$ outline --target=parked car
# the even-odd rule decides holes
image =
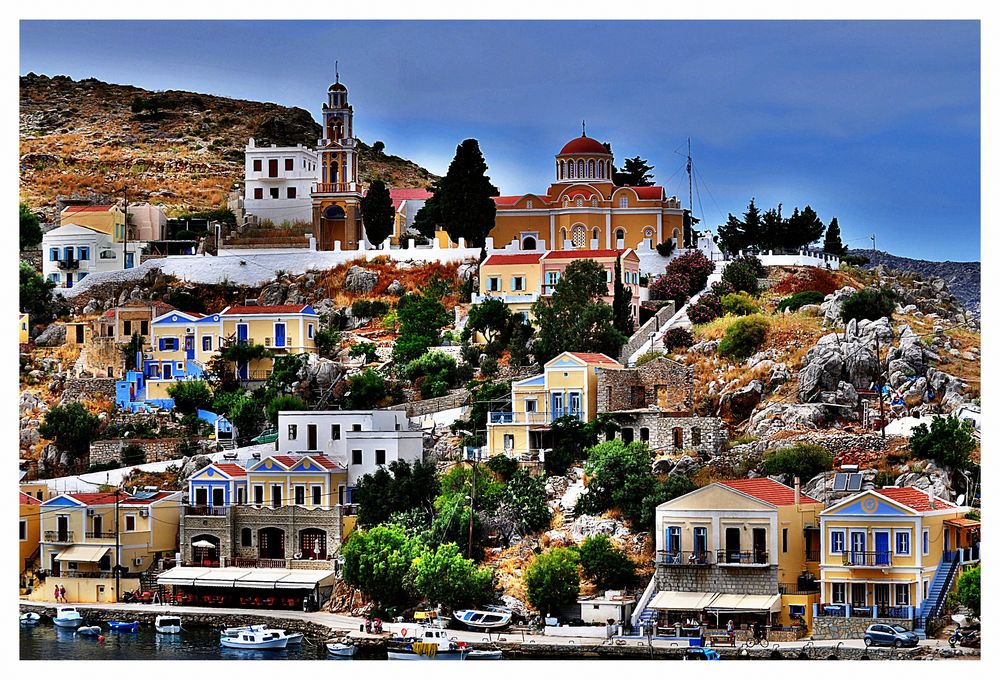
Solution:
[[[884,624],[872,624],[867,629],[864,636],[864,642],[866,646],[892,646],[897,648],[904,647],[915,647],[918,643],[919,637],[914,633],[899,626],[895,626]]]

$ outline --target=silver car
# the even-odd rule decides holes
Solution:
[[[903,647],[913,647],[917,646],[919,638],[915,633],[899,626],[884,624],[872,624],[867,629],[864,636],[864,642],[866,646],[890,646],[898,648]]]

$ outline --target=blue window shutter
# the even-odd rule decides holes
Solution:
[[[165,348],[165,341],[162,337],[159,340],[159,350],[163,351]]]

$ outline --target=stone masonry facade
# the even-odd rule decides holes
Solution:
[[[724,567],[716,565],[702,566],[672,565],[658,565],[656,572],[657,589],[661,591],[704,592],[715,592],[729,594],[768,595],[778,594],[778,566],[756,567],[738,566]]]
[[[852,639],[862,639],[867,628],[873,624],[883,624],[902,627],[906,629],[912,629],[912,621],[906,619],[881,617],[877,618],[849,617],[836,617],[818,616],[813,619],[812,640]]]
[[[727,430],[723,421],[716,417],[688,416],[669,416],[651,409],[641,411],[613,412],[609,414],[621,429],[616,437],[628,441],[644,441],[653,451],[696,451],[700,454],[717,455],[728,438]]]
[[[186,440],[179,438],[163,438],[159,439],[129,439],[99,440],[90,444],[89,465],[106,463],[120,460],[123,449],[130,445],[138,445],[145,451],[147,463],[171,460],[183,457],[177,451],[178,446]],[[211,440],[204,439],[196,442],[204,448]],[[183,455],[191,455],[189,452]]]
[[[62,399],[65,404],[74,401],[80,401],[98,396],[104,396],[113,401],[115,397],[115,388],[116,380],[112,378],[66,378]]]

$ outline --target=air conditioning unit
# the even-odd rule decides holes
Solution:
[[[147,360],[149,360],[153,359],[153,357],[152,353],[143,353],[143,358]]]
[[[142,558],[134,558],[133,561],[133,566],[137,566],[135,567],[141,566],[143,561]]]
[[[185,332],[190,334],[194,332],[192,328],[189,327],[185,329]]]
[[[86,515],[89,516],[94,516],[95,514],[95,509],[91,508],[88,508],[86,511]]]
[[[139,516],[142,517],[148,517],[149,513],[149,509],[140,509],[139,512]]]

